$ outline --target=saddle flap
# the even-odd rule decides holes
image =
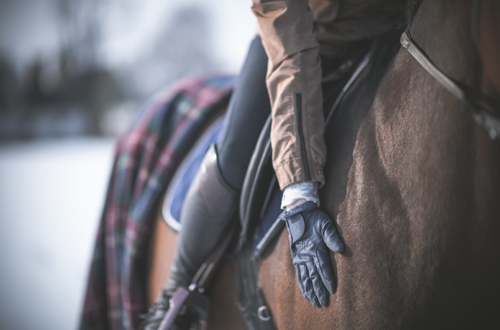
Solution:
[[[212,123],[205,131],[198,140],[195,145],[182,162],[168,187],[162,207],[162,214],[169,227],[177,232],[181,229],[180,216],[183,204],[189,189],[195,178],[201,166],[206,152],[210,145],[217,141],[222,129],[224,115]]]
[[[252,240],[250,236],[253,235],[256,228],[259,223],[258,219],[261,212],[262,206],[265,202],[268,195],[269,184],[275,174],[272,164],[272,153],[270,137],[271,125],[271,116],[269,116],[261,133],[253,154],[245,177],[240,200],[240,219],[242,229],[236,252],[240,251],[244,244]]]

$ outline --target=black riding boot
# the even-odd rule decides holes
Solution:
[[[180,286],[188,287],[196,272],[207,259],[228,226],[228,224],[235,215],[239,200],[239,193],[227,184],[221,174],[219,167],[216,146],[212,144],[204,157],[201,167],[192,183],[185,200],[181,214],[181,223],[182,227],[178,235],[173,264],[171,265],[168,283],[157,302],[152,308],[141,325],[140,329],[156,329],[168,309],[168,297]]]
[[[181,214],[181,222],[182,228],[178,236],[174,260],[170,269],[167,290],[173,291],[180,286],[188,286],[198,269],[211,253],[236,212],[239,200],[239,192],[235,190],[226,183],[219,169],[216,145],[211,145],[206,154],[199,170],[187,194]]]

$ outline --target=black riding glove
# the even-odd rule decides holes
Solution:
[[[304,297],[317,307],[326,306],[328,302],[329,292],[333,294],[335,291],[335,279],[331,264],[327,247],[337,253],[344,251],[344,245],[333,224],[329,216],[325,213],[313,202],[306,202],[284,212],[279,216],[286,222],[289,234],[293,264],[295,265],[298,283]]]

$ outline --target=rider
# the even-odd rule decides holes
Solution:
[[[176,250],[167,285],[143,323],[140,329],[156,329],[168,306],[168,297],[180,286],[188,286],[195,273],[213,249],[236,212],[247,167],[259,135],[269,114],[272,113],[271,141],[273,152],[273,164],[283,196],[281,205],[289,232],[293,262],[296,268],[298,283],[304,297],[318,307],[327,305],[329,294],[335,291],[335,283],[326,246],[335,252],[343,252],[344,246],[331,220],[319,207],[318,189],[324,184],[323,167],[326,157],[321,79],[326,72],[338,68],[348,53],[369,43],[382,33],[392,28],[403,16],[405,0],[253,0],[252,9],[258,21],[258,35],[252,42],[245,62],[238,78],[225,118],[223,130],[217,143],[209,148],[198,173],[187,195],[181,214],[182,229],[179,233]]]

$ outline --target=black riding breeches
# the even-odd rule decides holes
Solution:
[[[266,85],[266,76],[268,59],[259,36],[257,36],[252,42],[246,59],[237,80],[224,121],[223,128],[217,144],[220,170],[225,180],[234,188],[241,191],[249,162],[262,129],[271,111],[270,101]]]

